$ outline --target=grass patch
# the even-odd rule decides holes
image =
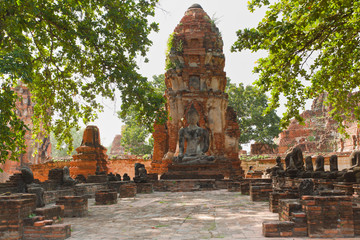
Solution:
[[[155,228],[168,227],[170,226],[168,225],[159,225],[155,226]]]
[[[208,231],[212,231],[216,229],[216,223],[214,222],[213,221],[208,229]]]

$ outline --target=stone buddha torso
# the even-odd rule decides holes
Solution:
[[[205,155],[209,148],[209,131],[196,125],[199,119],[199,116],[195,108],[192,106],[187,115],[187,121],[189,122],[189,126],[180,129],[179,134],[179,155],[174,159],[176,163],[183,164],[197,164],[206,163],[210,161],[214,160],[214,157]],[[186,142],[186,150],[184,154],[185,146]]]

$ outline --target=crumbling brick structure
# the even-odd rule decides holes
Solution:
[[[229,177],[243,174],[238,156],[238,139],[240,135],[236,114],[232,108],[228,106],[228,95],[224,92],[226,85],[226,75],[224,71],[225,60],[223,52],[223,42],[218,29],[200,5],[195,4],[186,11],[185,15],[175,29],[169,40],[169,51],[166,62],[167,70],[165,74],[165,82],[166,86],[165,97],[167,101],[166,108],[169,114],[169,119],[165,125],[155,125],[154,140],[154,152],[151,172],[162,174],[168,171],[168,165],[172,163],[173,157],[178,155],[178,133],[180,128],[188,126],[186,115],[193,104],[200,117],[198,124],[201,128],[208,130],[210,137],[210,145],[207,154],[215,157],[218,163],[217,172]]]
[[[280,154],[289,151],[298,145],[304,152],[340,152],[351,151],[359,148],[360,136],[360,125],[355,121],[351,123],[344,123],[348,127],[346,131],[350,138],[346,138],[337,132],[338,125],[337,122],[330,117],[329,113],[331,108],[323,102],[325,101],[328,93],[323,93],[313,101],[311,108],[312,109],[304,111],[301,115],[304,119],[306,125],[300,125],[298,121],[294,119],[291,121],[289,127],[280,134],[277,140],[278,144],[278,151]]]
[[[98,171],[107,173],[108,170],[107,165],[107,161],[108,157],[106,153],[107,149],[101,145],[100,138],[100,134],[99,130],[97,126],[90,126],[92,125],[86,127],[83,135],[83,139],[80,147],[76,148],[77,154],[73,156],[73,161],[70,162],[70,173],[72,176],[76,176],[80,174],[84,175],[86,178],[88,175],[95,174],[98,167]]]
[[[51,149],[50,138],[41,134],[36,138],[42,140],[42,144],[35,142],[35,139],[32,139],[32,134],[31,130],[33,127],[32,118],[34,110],[34,104],[31,99],[31,94],[28,88],[23,84],[18,85],[14,90],[20,97],[16,104],[16,113],[20,118],[26,125],[30,130],[25,132],[25,144],[26,146],[25,153],[20,156],[19,161],[8,161],[4,164],[0,164],[0,168],[1,168],[5,171],[0,174],[0,182],[5,182],[10,176],[19,171],[22,166],[28,166],[32,164],[38,164],[42,163],[51,158]],[[33,153],[38,152],[35,154]]]

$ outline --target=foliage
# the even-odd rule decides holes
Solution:
[[[35,104],[33,121],[34,128],[32,133],[36,136],[43,127],[46,132],[52,131],[59,142],[65,142],[72,149],[71,129],[78,127],[81,120],[85,123],[94,120],[98,111],[103,108],[96,97],[100,96],[114,100],[115,96],[115,90],[119,89],[121,93],[122,109],[121,116],[125,118],[127,109],[131,107],[140,114],[137,120],[142,122],[146,127],[151,128],[155,119],[162,116],[165,120],[166,114],[159,108],[163,103],[163,98],[155,93],[144,77],[137,73],[138,67],[135,60],[138,55],[144,56],[152,42],[147,38],[150,33],[158,30],[157,24],[148,22],[148,16],[154,16],[154,9],[158,0],[128,0],[124,1],[116,0],[91,0],[65,1],[41,0],[37,1],[27,0],[0,1],[0,80],[4,86],[14,87],[20,79],[30,89],[32,96],[32,100]],[[6,152],[10,150],[14,153],[12,160],[16,155],[15,147],[22,149],[23,125],[14,115],[14,97],[11,88],[6,87],[2,89],[0,98],[5,100],[9,110],[1,112],[0,129],[8,129],[9,122],[14,130],[7,130],[9,135],[1,143],[1,161],[5,161]]]
[[[135,155],[148,155],[152,154],[153,146],[154,144],[152,136],[150,136],[151,131],[143,124],[139,123],[136,119],[139,113],[134,110],[133,108],[128,109],[128,113],[127,117],[123,118],[125,125],[122,130],[121,145],[125,147],[125,151],[130,152]],[[163,95],[166,89],[165,82],[165,77],[163,73],[158,75],[153,75],[153,80],[149,83],[153,90],[157,95]],[[163,108],[164,104],[159,107]],[[164,101],[165,104],[165,98]]]
[[[174,47],[174,39],[175,33],[171,33],[169,36],[167,43],[167,48],[165,53],[166,57],[165,64],[165,70],[169,70],[170,69],[175,68],[175,65],[171,60],[169,56],[169,55]]]
[[[232,47],[232,51],[241,51],[248,48],[254,51],[264,50],[268,51],[268,56],[258,60],[254,72],[261,74],[256,83],[264,91],[271,91],[271,98],[269,106],[269,110],[279,106],[279,99],[282,93],[286,98],[287,111],[284,115],[281,125],[285,128],[289,123],[293,116],[302,123],[303,119],[299,116],[299,108],[304,107],[305,100],[317,97],[324,92],[330,93],[326,101],[332,106],[331,116],[340,123],[342,131],[344,127],[343,119],[350,120],[353,116],[358,122],[360,118],[360,109],[359,105],[360,95],[358,87],[360,83],[360,40],[359,36],[360,28],[360,2],[353,0],[338,1],[334,0],[322,0],[318,1],[304,0],[280,0],[270,5],[270,0],[251,0],[248,6],[250,11],[254,11],[256,7],[268,6],[269,10],[266,15],[256,28],[240,30],[237,33],[238,39]]]
[[[134,121],[134,118],[129,117],[125,120],[125,124],[122,129],[122,133],[121,144],[125,149],[125,151],[134,155],[142,156],[143,155],[150,154],[152,153],[153,145],[153,140],[152,138],[148,139],[149,133],[146,128],[142,125],[141,125]]]
[[[8,159],[16,161],[21,154],[24,153],[25,145],[25,141],[24,137],[26,129],[27,129],[23,122],[19,118],[14,110],[17,96],[13,90],[7,84],[2,84],[0,90],[0,125],[1,123],[0,132],[0,164],[5,163],[5,159]],[[0,173],[2,170],[0,167]]]
[[[177,37],[175,32],[174,32],[170,34],[167,43],[167,48],[165,53],[166,57],[165,66],[165,70],[167,70],[175,68],[182,65],[178,59],[171,59],[170,55],[175,53],[178,54],[182,54],[183,50],[184,44],[183,40],[178,38]]]
[[[279,124],[281,119],[276,114],[274,110],[264,114],[265,109],[269,106],[267,104],[268,100],[267,96],[258,89],[252,86],[245,86],[241,83],[237,86],[231,83],[228,78],[227,91],[229,98],[229,104],[237,113],[238,121],[241,134],[239,141],[239,144],[249,143],[252,140],[273,145],[273,138],[277,136],[280,132]]]
[[[158,75],[154,75],[152,76],[153,80],[150,83],[150,84],[159,95],[163,95],[164,94],[166,89],[165,80],[165,76],[164,74],[160,74]]]
[[[70,155],[71,156],[77,153],[74,148],[74,150],[72,152],[68,153],[69,148],[68,144],[59,142],[56,139],[53,133],[51,133],[50,136],[50,140],[52,147],[52,157],[57,158],[66,157]],[[84,131],[84,129],[77,130],[74,128],[73,127],[70,131],[70,133],[72,136],[73,141],[72,144],[75,148],[80,146],[81,144]]]

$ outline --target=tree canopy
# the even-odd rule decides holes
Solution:
[[[141,123],[137,120],[139,114],[132,108],[130,108],[126,117],[122,117],[125,123],[122,129],[121,145],[124,146],[125,150],[130,153],[136,155],[144,155],[148,154],[148,155],[152,154],[153,146],[153,139],[150,135],[151,131],[145,125]],[[155,92],[159,95],[163,95],[166,89],[165,82],[165,77],[163,73],[158,75],[153,75],[152,79],[149,83],[153,88]],[[164,106],[161,104],[160,108]]]
[[[152,153],[153,149],[153,139],[151,136],[149,137],[150,134],[146,127],[142,125],[137,123],[134,118],[135,117],[129,117],[126,122],[122,129],[121,133],[122,135],[121,141],[121,145],[124,147],[125,151],[134,155],[141,156],[148,154],[149,155]]]
[[[50,136],[50,140],[52,147],[52,151],[51,156],[54,158],[59,158],[64,157],[71,156],[77,153],[75,149],[69,154],[68,151],[69,147],[68,144],[59,142],[56,139],[53,133],[51,133]],[[73,128],[70,131],[72,138],[73,139],[72,144],[75,148],[80,146],[82,142],[84,130],[86,129],[75,130],[77,129]]]
[[[303,108],[306,100],[314,98],[324,92],[328,93],[327,103],[332,105],[331,116],[340,123],[341,129],[345,128],[343,120],[360,120],[359,94],[360,74],[360,2],[355,0],[322,0],[318,1],[306,0],[279,0],[272,4],[267,0],[251,0],[248,6],[249,10],[253,11],[258,7],[267,5],[269,9],[263,19],[256,28],[240,30],[237,32],[238,40],[232,45],[232,51],[241,51],[248,48],[253,51],[266,50],[268,53],[267,57],[258,59],[254,72],[259,74],[259,78],[255,83],[264,91],[271,91],[269,109],[273,109],[279,106],[279,100],[281,95],[285,96],[287,110],[282,120],[281,126],[285,128],[293,117],[302,122],[298,109]]]
[[[274,137],[277,137],[280,132],[280,118],[276,114],[274,110],[272,110],[265,114],[264,112],[268,106],[268,97],[256,87],[252,86],[245,86],[241,83],[237,86],[236,84],[230,83],[229,78],[226,91],[229,97],[229,104],[237,113],[238,121],[241,134],[239,140],[239,144],[249,143],[252,139],[257,142],[266,143],[272,145]]]
[[[0,2],[0,68],[1,100],[6,101],[6,105],[1,104],[1,113],[0,129],[6,129],[7,138],[2,134],[0,146],[1,156],[0,162],[4,162],[12,151],[12,159],[16,158],[16,147],[23,148],[21,140],[24,127],[18,117],[14,114],[16,97],[11,89],[17,85],[19,80],[29,88],[34,103],[33,134],[37,134],[42,128],[47,132],[53,131],[58,141],[65,141],[72,150],[71,128],[79,129],[79,123],[81,119],[85,124],[96,117],[96,113],[102,109],[98,96],[114,100],[116,88],[120,90],[121,94],[122,107],[121,116],[125,117],[127,109],[131,107],[139,114],[138,120],[150,129],[156,117],[165,116],[159,107],[164,101],[162,97],[154,91],[145,78],[137,72],[138,68],[135,60],[138,55],[145,56],[148,49],[152,43],[147,36],[152,32],[158,30],[157,24],[149,22],[148,17],[154,15],[154,9],[158,0],[80,0],[76,1],[54,0],[13,0]]]

